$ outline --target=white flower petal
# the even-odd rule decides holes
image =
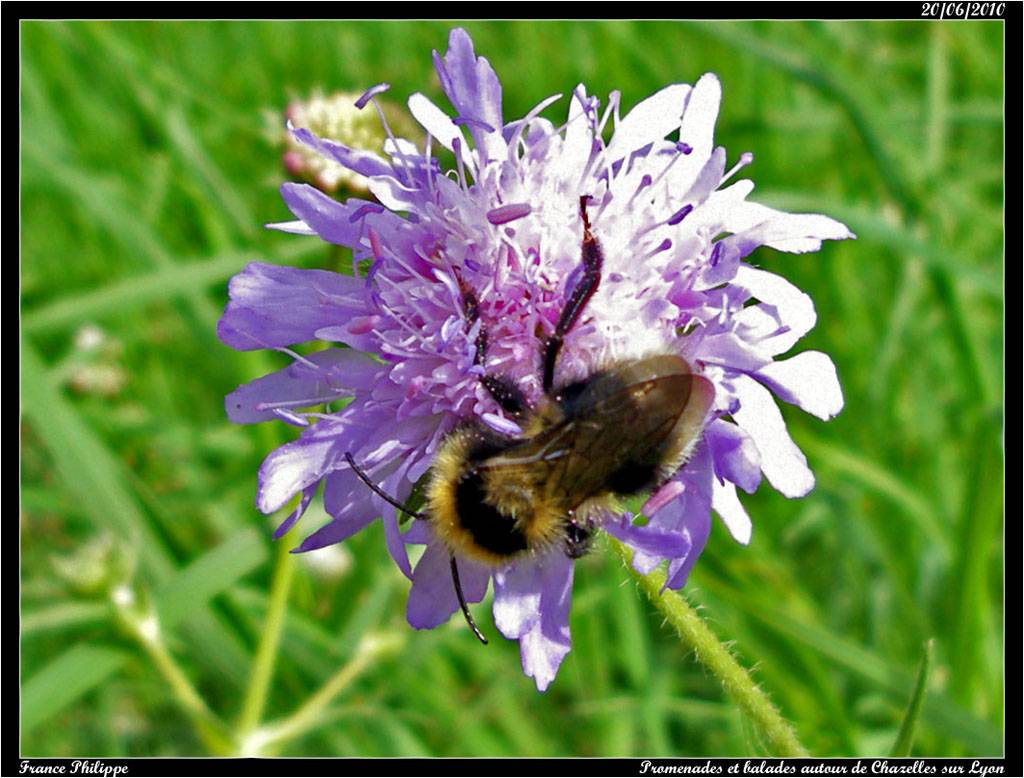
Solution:
[[[593,150],[593,132],[580,97],[587,97],[581,84],[571,97],[568,118],[560,153],[553,161],[553,166],[550,174],[553,179],[571,187],[575,186],[579,181]]]
[[[392,177],[376,177],[368,180],[368,190],[387,208],[393,211],[399,211],[410,210],[416,206],[420,198],[417,191],[403,187]]]
[[[266,228],[292,234],[312,236],[318,234],[301,220],[295,220],[293,221],[269,223],[265,225]]]
[[[268,515],[282,507],[294,494],[319,480],[340,459],[335,441],[332,436],[324,436],[316,439],[301,439],[275,449],[265,460],[260,470],[260,489],[257,500],[259,510]]]
[[[835,366],[826,354],[816,351],[807,351],[786,360],[773,362],[754,373],[780,398],[823,420],[831,419],[843,409],[844,401]]]
[[[468,151],[467,142],[463,133],[447,114],[421,93],[415,93],[408,98],[408,107],[414,118],[429,132],[431,136],[447,149],[454,152],[455,148],[455,139],[459,142],[461,158],[474,174],[476,169],[472,156]]]
[[[747,545],[751,539],[752,529],[752,524],[748,514],[737,496],[735,485],[730,481],[720,482],[716,477],[712,482],[712,508],[720,517],[735,540],[743,545]]]
[[[812,299],[808,295],[780,276],[741,263],[736,273],[733,283],[746,289],[762,303],[773,306],[777,310],[780,321],[788,330],[763,341],[759,344],[773,354],[783,353],[793,346],[799,339],[813,328],[816,322],[816,313]],[[753,310],[749,307],[736,315],[736,321],[746,324],[747,311]]]
[[[744,246],[744,256],[760,245],[791,253],[805,253],[820,250],[822,240],[840,240],[854,238],[853,234],[844,224],[821,214],[790,214],[751,202],[742,202],[729,216],[726,228],[737,235],[736,240]]]
[[[788,498],[802,497],[812,490],[815,482],[805,456],[790,437],[783,418],[769,391],[752,378],[740,374],[734,380],[735,393],[740,402],[740,407],[733,415],[735,420],[753,440],[760,453],[762,470],[774,488]]]
[[[713,191],[679,226],[690,234],[695,234],[703,230],[712,235],[725,231],[733,231],[727,226],[735,209],[741,206],[754,187],[752,180],[743,179],[725,188]],[[678,189],[673,178],[669,191],[677,193],[671,200],[673,206],[681,206],[688,203],[687,198],[680,199],[678,193],[683,192],[689,193],[689,186],[685,189]],[[670,170],[667,178],[672,178],[672,171]]]
[[[693,149],[693,154],[702,154],[701,165],[711,152],[714,129],[719,111],[722,93],[721,83],[715,73],[706,73],[700,77],[693,88],[683,116],[680,131],[680,140],[689,144]]]
[[[673,84],[664,88],[637,104],[617,126],[605,153],[605,159],[609,164],[651,143],[662,139],[671,132],[679,127],[687,97],[692,89],[688,84]]]
[[[703,203],[718,187],[725,172],[726,152],[724,147],[719,146],[714,149],[705,165],[697,175],[684,198],[684,202],[695,204]]]
[[[757,371],[771,363],[771,356],[764,353],[757,343],[753,343],[730,332],[724,332],[705,337],[701,342],[698,352],[700,359],[707,364],[713,364],[745,372]]]
[[[415,143],[403,138],[387,138],[383,144],[383,149],[386,154],[393,158],[400,158],[404,157],[417,160],[421,158],[421,152]]]
[[[722,95],[721,84],[715,74],[709,73],[702,76],[694,86],[689,96],[680,126],[679,140],[691,146],[691,151],[676,162],[671,172],[674,187],[680,192],[688,192],[710,157],[713,149],[713,135]]]

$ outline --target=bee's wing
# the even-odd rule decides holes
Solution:
[[[691,374],[682,361],[674,357],[660,357],[627,364],[591,379],[570,399],[564,401],[565,418],[525,441],[506,450],[482,463],[484,469],[515,475],[521,482],[530,484],[534,494],[542,495],[567,509],[573,509],[587,499],[608,491],[610,478],[624,468],[638,464],[650,467],[652,474],[661,461],[682,454],[669,449],[689,446],[696,437],[713,397],[713,389],[705,379]]]
[[[666,442],[688,407],[694,380],[700,380],[688,373],[648,376],[624,376],[614,372],[607,379],[598,379],[579,400],[583,405],[574,407],[572,420],[568,423],[573,425],[572,444],[564,458],[554,461],[555,470],[547,482],[550,493],[572,508],[589,498],[609,490],[609,480],[625,468],[642,465],[649,468],[652,477],[665,454]],[[707,407],[700,412],[700,424]]]

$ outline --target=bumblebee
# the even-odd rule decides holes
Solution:
[[[579,201],[583,224],[582,271],[543,350],[543,400],[530,408],[514,383],[500,376],[483,375],[483,384],[507,414],[521,422],[522,436],[504,436],[476,421],[457,428],[448,435],[435,458],[426,491],[426,512],[411,512],[384,493],[362,473],[350,455],[345,455],[356,473],[380,496],[415,517],[431,521],[435,534],[450,550],[453,585],[464,616],[480,641],[487,642],[474,623],[460,587],[456,557],[462,556],[491,567],[500,567],[520,557],[560,546],[571,559],[584,556],[603,515],[614,508],[615,499],[657,489],[686,462],[697,442],[714,395],[713,387],[676,354],[655,354],[640,359],[613,363],[580,381],[555,388],[554,374],[563,340],[580,317],[600,283],[603,255],[589,224],[586,195]],[[471,290],[460,282],[467,319],[476,319],[478,306]],[[477,361],[483,364],[487,333],[482,329],[477,345]]]
[[[444,443],[435,460],[427,494],[428,513],[436,534],[454,552],[487,565],[499,566],[520,555],[562,544],[568,557],[582,557],[601,514],[620,496],[636,495],[661,485],[685,462],[695,444],[712,398],[708,381],[693,375],[680,356],[658,355],[636,361],[619,363],[550,394],[527,417],[522,438],[504,438],[477,424],[455,430]]]

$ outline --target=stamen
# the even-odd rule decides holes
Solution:
[[[515,138],[515,142],[509,142],[509,161],[515,162],[513,155],[514,152],[522,141],[522,132],[524,128],[538,116],[547,107],[561,98],[562,94],[556,94],[542,101],[522,118],[506,126],[505,132],[509,133],[509,137],[510,141]],[[559,134],[563,128],[559,128],[554,131],[555,134]]]
[[[492,209],[486,213],[486,217],[492,225],[501,225],[524,217],[528,215],[532,212],[532,206],[528,203],[512,203]]]
[[[323,403],[327,403],[337,399],[342,392],[330,395],[296,399],[283,401],[258,403],[255,407],[255,410],[276,412],[291,407],[306,407]]]
[[[488,124],[480,120],[474,118],[462,116],[460,115],[453,120],[453,123],[458,126],[468,126],[480,128],[486,132],[491,133],[496,132],[495,128]]]
[[[458,180],[464,190],[468,191],[467,181],[465,175],[465,168],[461,150],[462,144],[460,138],[453,138],[452,141],[453,151],[456,157],[458,172]]]
[[[445,62],[437,51],[433,49],[432,54],[432,60],[443,92],[447,95],[451,95],[454,90]]]
[[[681,153],[674,155],[667,165],[662,170],[657,176],[652,183],[652,185],[656,184],[661,181],[661,180],[678,160],[690,152],[680,149]],[[691,150],[693,150],[686,144],[682,144]]]
[[[421,278],[424,274],[417,270],[404,258],[400,252],[393,251],[387,248],[387,258],[408,272],[411,277],[416,278]],[[401,293],[411,304],[412,298],[404,292]],[[378,259],[384,259],[383,253],[385,249],[378,242],[378,246],[381,248],[382,254]],[[394,289],[398,285],[388,279],[391,283]],[[385,279],[385,276],[380,277]]]
[[[422,336],[419,330],[411,325],[394,307],[390,306],[385,303],[383,306],[387,311],[394,322],[416,340],[421,340]],[[385,276],[381,276],[381,280],[388,284],[394,289],[401,291],[403,287]]]
[[[521,437],[523,434],[522,428],[514,422],[505,418],[492,413],[483,413],[480,418],[490,427],[503,434],[513,437]]]
[[[539,251],[535,247],[531,247],[527,250],[526,259],[523,275],[527,282],[531,284],[535,282],[539,273],[541,264]]]
[[[653,256],[658,253],[668,250],[672,245],[672,241],[666,237],[659,246],[649,253],[647,254],[645,258],[649,258]]]
[[[721,258],[721,256],[723,249],[723,243],[720,241],[715,243],[709,259],[709,263],[711,267],[716,267]]]
[[[609,95],[609,99],[608,104],[597,128],[597,136],[601,137],[609,117],[614,113],[616,117],[616,123],[618,123],[618,108],[621,97],[621,93],[617,90],[613,90]]]
[[[306,411],[300,414],[307,419],[316,419],[328,421],[337,421],[338,417],[337,414]]]
[[[299,426],[308,426],[309,423],[307,419],[300,415],[284,409],[282,408],[272,409],[272,413],[286,422]]]
[[[598,102],[596,97],[592,95],[588,96],[581,92],[582,85],[578,85],[572,92],[580,104],[582,109],[581,115],[586,116],[596,121],[596,109]]]
[[[750,152],[744,152],[740,157],[736,165],[725,174],[721,180],[719,186],[724,183],[739,170],[753,162],[753,154]]]
[[[371,331],[381,342],[380,350],[388,355],[406,358],[422,358],[424,352],[420,351],[413,351],[403,348],[388,338],[386,333],[376,329]]]
[[[400,146],[387,121],[382,107],[375,96],[386,91],[390,88],[389,84],[383,82],[370,88],[354,103],[358,109],[362,110],[368,102],[372,101],[386,135],[395,150],[397,157],[402,160],[403,165],[391,165],[406,186],[412,186],[406,171],[407,158],[400,150]]]
[[[390,89],[390,85],[384,81],[367,89],[355,102],[356,107],[361,110],[365,107],[366,103],[377,95],[385,92]]]
[[[289,348],[281,346],[282,347],[275,347],[275,350],[286,355],[310,368],[319,371],[322,369],[313,362]]]
[[[434,176],[435,172],[431,164],[432,160],[432,135],[427,131],[425,145],[425,159],[428,189],[432,196],[436,194],[435,187]]]
[[[669,226],[674,226],[680,223],[693,209],[693,204],[687,204],[676,212],[666,221]]]
[[[380,213],[386,210],[383,205],[376,203],[366,203],[355,210],[349,218],[349,223],[354,223],[362,218],[369,213]]]
[[[457,306],[461,305],[462,297],[461,292],[456,282],[450,275],[439,268],[433,268],[431,272],[432,276],[447,289],[451,296],[451,301],[453,305]]]
[[[384,250],[378,234],[372,227],[368,229],[368,236],[371,251],[375,260],[379,262],[384,259]],[[371,267],[371,273],[368,273],[368,281],[370,275],[375,272]]]
[[[685,491],[685,485],[680,481],[674,480],[668,482],[646,501],[642,509],[643,514],[649,517],[655,514],[664,507],[674,500]]]
[[[604,167],[603,171],[609,188],[614,177],[611,161],[606,159],[604,152],[607,147],[603,138],[603,131],[608,119],[614,112],[617,118],[618,110],[618,105],[621,95],[616,89],[609,94],[609,103],[595,132],[595,151],[601,151],[593,157],[599,158]],[[584,176],[588,173],[590,168],[588,163],[584,172]]]

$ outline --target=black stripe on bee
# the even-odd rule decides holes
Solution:
[[[482,476],[475,470],[470,470],[465,474],[456,487],[455,502],[460,526],[468,532],[479,547],[496,555],[509,556],[527,550],[528,544],[526,536],[513,517],[502,513],[487,501]]]

